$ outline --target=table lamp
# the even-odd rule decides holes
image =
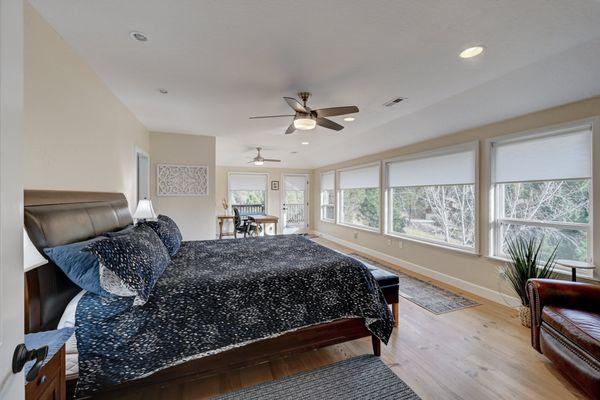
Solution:
[[[47,259],[42,256],[30,239],[25,229],[23,229],[23,260],[24,268],[25,272],[26,272],[48,263]]]

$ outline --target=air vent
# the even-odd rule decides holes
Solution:
[[[383,106],[388,107],[394,106],[395,105],[405,100],[405,98],[399,97],[397,97],[383,104]]]

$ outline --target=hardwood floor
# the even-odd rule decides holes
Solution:
[[[558,372],[549,361],[531,347],[529,330],[520,325],[516,311],[451,287],[436,281],[439,286],[448,288],[480,302],[480,306],[440,315],[435,315],[401,297],[399,307],[400,312],[399,325],[395,330],[389,344],[382,347],[382,360],[423,399],[573,399],[585,397]],[[149,387],[145,390],[111,398],[121,400],[187,400],[207,398],[263,382],[281,378],[303,371],[313,369],[358,355],[371,353],[371,342],[370,337],[283,359],[277,359],[260,365],[194,381],[161,387]],[[348,250],[332,242],[319,238],[321,244],[337,249]],[[399,269],[403,272],[418,277],[415,273]],[[383,265],[394,266],[381,260]]]

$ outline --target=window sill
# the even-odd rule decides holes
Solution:
[[[322,219],[321,217],[320,222],[323,222],[331,224],[335,224],[335,220],[331,219],[332,220],[326,219]]]
[[[415,243],[420,245],[431,246],[441,249],[477,257],[482,256],[474,250],[476,249],[470,250],[446,245],[439,243],[423,240],[416,239],[416,238],[393,234],[389,233],[385,233],[384,236],[410,242]]]
[[[348,223],[339,222],[335,225],[337,225],[349,228],[356,229],[372,233],[379,234],[381,233],[379,228],[371,228],[364,226],[348,224]]]

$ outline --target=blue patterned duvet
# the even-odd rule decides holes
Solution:
[[[85,395],[105,387],[148,375],[156,371],[190,360],[308,326],[347,317],[365,318],[368,329],[386,344],[393,328],[392,317],[377,283],[361,262],[326,248],[300,236],[273,236],[258,238],[185,242],[156,284],[147,303],[142,306],[133,306],[133,298],[123,297],[104,298],[87,292],[79,302],[76,314],[76,333],[79,357],[79,378],[76,395]]]

